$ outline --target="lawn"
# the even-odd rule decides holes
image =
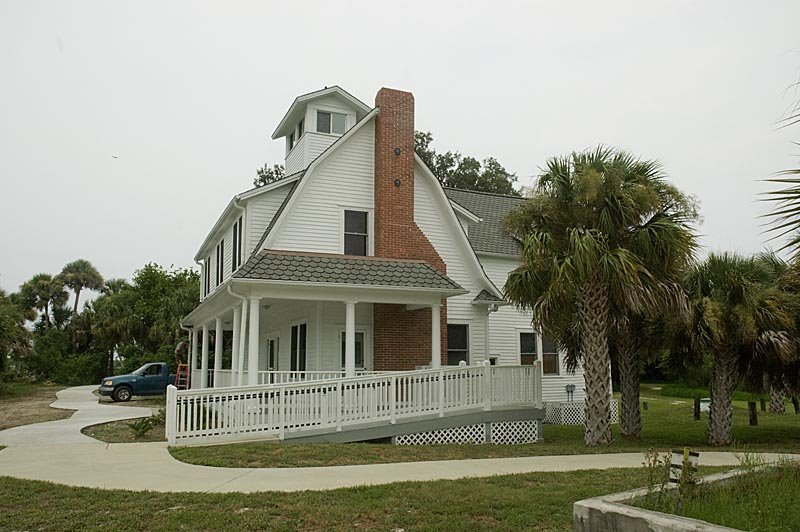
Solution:
[[[756,530],[764,532],[786,532],[797,530],[800,525],[800,507],[796,504],[800,495],[800,465],[795,463],[782,465],[762,471],[752,472],[735,478],[723,484],[700,485],[694,488],[693,493],[679,502],[676,489],[661,497],[655,494],[633,502],[633,505],[652,510],[684,516],[742,530]]]
[[[18,426],[67,418],[71,416],[74,411],[52,408],[48,406],[56,400],[55,392],[63,390],[64,386],[35,384],[20,382],[7,383],[8,391],[0,399],[0,430],[6,429]]]
[[[123,443],[144,442],[165,441],[165,425],[160,425],[152,427],[145,435],[140,437],[128,425],[136,420],[129,420],[117,421],[84,427],[81,432],[86,435],[106,443]]]
[[[654,385],[643,385],[642,395],[649,408],[643,412],[643,429],[640,441],[619,437],[617,424],[613,428],[615,439],[610,445],[588,448],[583,445],[583,426],[544,425],[544,441],[526,445],[439,445],[407,447],[381,443],[324,444],[281,444],[262,442],[210,446],[170,448],[170,452],[176,459],[193,464],[223,467],[286,467],[342,465],[395,462],[594,453],[643,451],[652,448],[665,451],[675,447],[687,446],[697,450],[721,450],[706,444],[707,413],[698,421],[693,421],[693,404],[691,400],[660,395],[665,391]],[[749,427],[746,401],[734,401],[734,449],[754,451],[787,452],[800,453],[800,415],[791,414],[783,415],[760,413],[758,427]]]
[[[195,494],[112,491],[65,487],[45,482],[0,478],[0,530],[186,530],[367,530],[519,530],[572,531],[572,503],[581,499],[639,487],[645,482],[644,468],[601,471],[582,471],[566,473],[534,473],[448,481],[412,482],[315,492],[236,494],[199,493]],[[704,468],[705,474],[725,468]]]

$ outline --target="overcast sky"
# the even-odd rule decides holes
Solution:
[[[417,128],[434,132],[436,150],[456,149],[479,158],[494,156],[527,185],[549,156],[603,144],[625,148],[642,157],[659,159],[677,186],[698,197],[703,207],[702,243],[709,249],[754,252],[765,247],[757,216],[766,209],[755,198],[766,186],[758,180],[796,164],[800,129],[780,130],[775,126],[797,95],[786,88],[800,77],[800,1],[497,2],[265,2],[98,2],[3,0],[0,7],[0,287],[12,291],[37,272],[57,273],[66,262],[82,257],[92,261],[106,278],[126,277],[148,261],[188,268],[200,243],[233,194],[251,187],[256,167],[283,161],[283,143],[268,138],[295,96],[336,83],[371,105],[380,86],[410,90],[416,97]]]

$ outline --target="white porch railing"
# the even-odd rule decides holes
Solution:
[[[491,409],[496,406],[541,406],[541,374],[537,365],[515,366],[482,366],[456,367],[283,384],[178,391],[170,385],[167,395],[167,436],[169,445],[251,439],[273,436],[283,439],[292,434],[307,431],[341,431],[376,422],[395,423],[400,420]]]
[[[345,371],[287,371],[258,371],[258,382],[260,385],[281,384],[344,378]],[[230,387],[235,386],[236,373],[231,370],[220,370],[216,372],[212,369],[208,369],[208,382],[210,387]],[[193,388],[200,388],[201,370],[196,369],[192,371]],[[357,370],[355,375],[359,376],[381,374],[390,372]],[[246,383],[248,372],[244,371],[242,378]]]

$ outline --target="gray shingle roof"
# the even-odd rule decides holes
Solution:
[[[325,254],[315,254],[270,250],[263,250],[252,255],[244,266],[232,276],[236,278],[315,283],[366,285],[381,287],[395,287],[449,290],[462,290],[462,287],[423,261],[400,260]]]
[[[480,217],[483,221],[469,225],[468,238],[475,251],[479,253],[493,253],[516,256],[520,255],[521,245],[516,239],[503,230],[502,225],[504,219],[509,212],[523,202],[524,198],[449,188],[444,189],[448,198]]]
[[[503,299],[499,298],[492,294],[488,291],[484,289],[473,299],[473,303],[494,303],[503,302]]]

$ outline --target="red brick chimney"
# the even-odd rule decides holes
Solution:
[[[376,120],[374,165],[374,221],[375,233],[374,250],[377,257],[424,260],[439,271],[446,274],[446,265],[414,220],[414,98],[412,93],[382,87],[376,95],[375,105],[379,110]],[[430,363],[430,342],[431,318],[429,309],[407,311],[404,305],[374,304],[374,362],[376,370],[405,370]],[[442,300],[441,310],[442,358],[446,364],[446,300]]]

